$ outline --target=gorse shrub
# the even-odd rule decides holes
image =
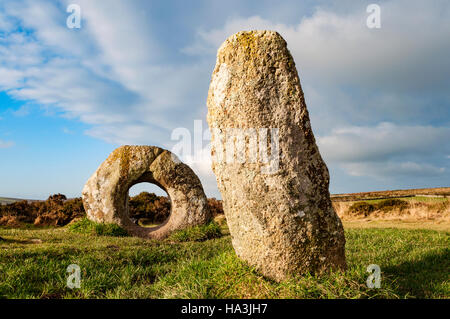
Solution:
[[[4,205],[0,205],[0,216],[4,218],[1,218],[6,221],[8,219],[15,219],[19,222],[28,223],[33,223],[37,216],[38,212],[35,205],[31,204],[26,201],[15,202],[10,204]]]
[[[55,226],[63,226],[67,224],[71,221],[76,218],[84,217],[86,215],[84,209],[83,204],[81,198],[67,199],[65,195],[59,194],[49,196],[48,200],[42,202],[34,203],[32,204],[38,204],[38,209],[36,218],[33,223],[38,226],[44,226],[48,225]]]
[[[80,220],[75,222],[69,226],[69,230],[76,233],[91,234],[101,236],[109,236],[122,237],[129,236],[126,230],[115,224],[96,223],[86,218]]]
[[[366,216],[376,210],[375,206],[372,204],[365,202],[357,202],[355,203],[349,207],[349,212],[356,215],[362,215]]]

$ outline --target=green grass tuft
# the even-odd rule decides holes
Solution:
[[[124,237],[129,236],[126,230],[116,224],[112,224],[96,223],[86,218],[84,218],[74,223],[69,226],[69,230],[75,233],[90,234],[94,234],[100,236],[105,236]]]
[[[218,224],[214,222],[210,222],[209,224],[192,227],[174,232],[174,233],[169,236],[169,240],[172,241],[179,242],[198,241],[198,242],[216,238],[220,238],[222,235],[221,228]]]

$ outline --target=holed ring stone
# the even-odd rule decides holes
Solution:
[[[199,179],[190,167],[182,162],[171,152],[155,146],[122,146],[113,151],[86,183],[82,193],[83,202],[88,219],[100,223],[115,223],[126,229],[132,235],[144,238],[155,239],[161,239],[166,237],[173,231],[207,223],[211,219],[211,214],[203,188]],[[156,184],[167,192],[171,202],[171,212],[169,218],[162,224],[156,227],[149,228],[141,227],[132,222],[129,216],[129,190],[133,185],[144,182]]]

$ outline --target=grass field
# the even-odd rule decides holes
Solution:
[[[92,233],[74,233],[69,227],[38,229],[10,229],[0,228],[0,234],[5,240],[0,242],[0,297],[5,298],[450,298],[450,232],[422,229],[387,228],[393,224],[370,228],[344,223],[346,229],[348,270],[344,273],[340,272],[319,276],[304,275],[279,283],[266,279],[235,256],[229,235],[202,241],[202,229],[178,234],[163,242],[147,241],[130,237],[99,236]],[[72,290],[66,287],[67,274],[65,269],[71,264],[78,264],[81,268],[81,288]],[[381,289],[370,289],[365,285],[368,274],[365,270],[369,264],[378,264],[381,268]]]

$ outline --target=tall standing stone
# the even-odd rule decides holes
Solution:
[[[257,268],[266,276],[281,281],[291,274],[316,273],[331,269],[345,269],[345,239],[342,223],[332,207],[329,192],[329,173],[315,142],[303,93],[293,59],[284,40],[278,33],[270,31],[252,31],[238,33],[228,38],[219,49],[208,95],[208,122],[212,135],[212,167],[217,179],[234,248],[238,256]]]

